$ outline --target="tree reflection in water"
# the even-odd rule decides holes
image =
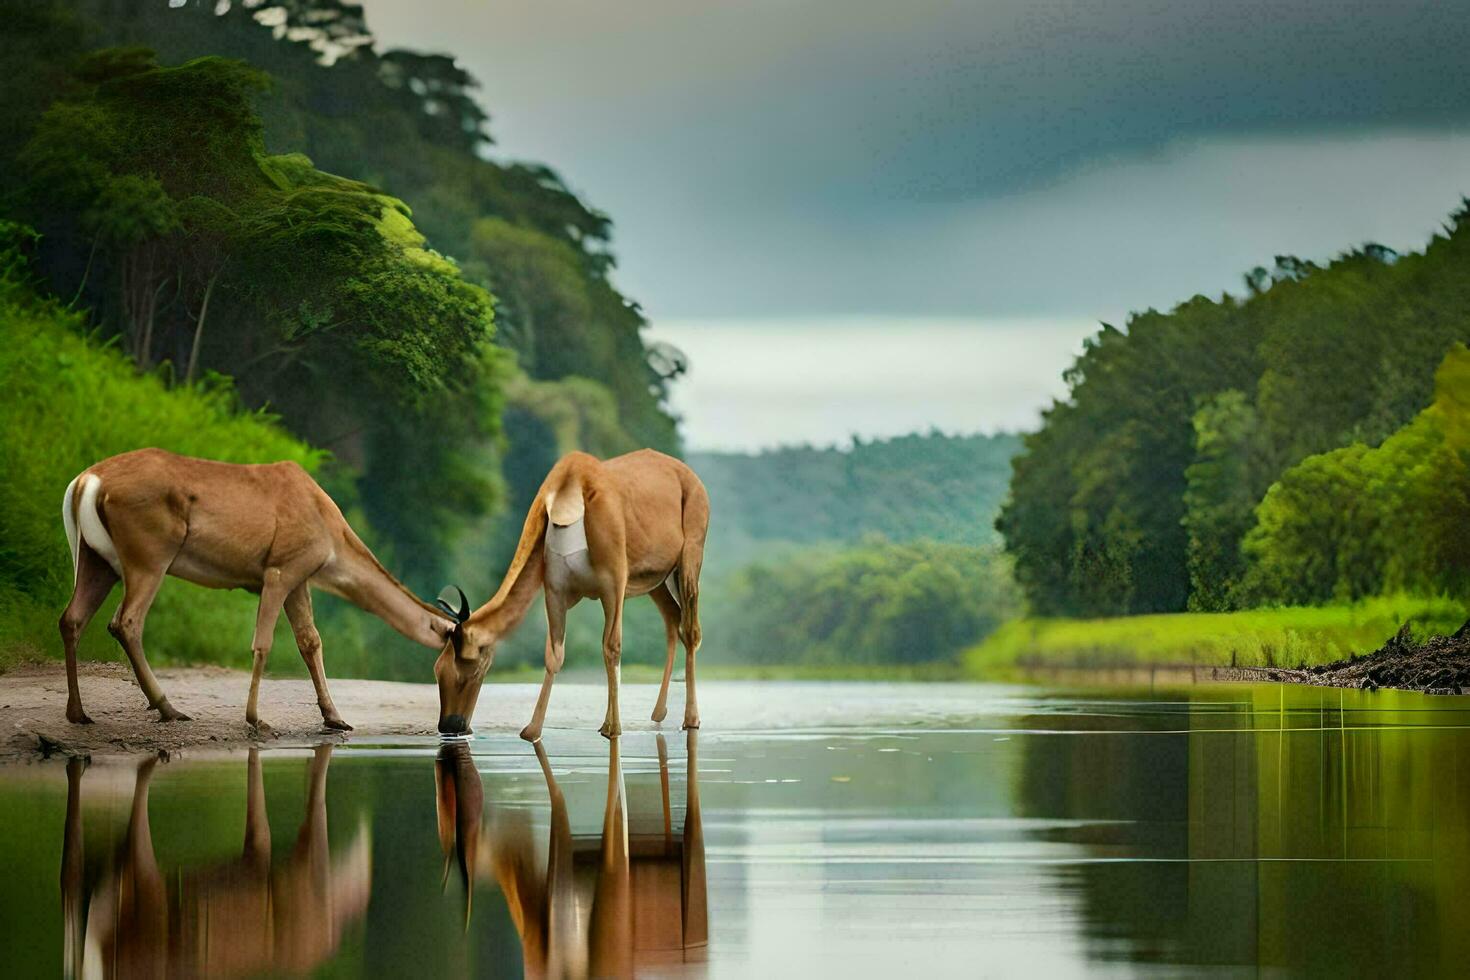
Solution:
[[[1470,905],[1463,892],[1470,867],[1470,715],[1455,701],[1425,701],[1422,695],[1268,685],[1195,688],[1157,706],[1125,731],[1098,715],[1099,733],[1025,739],[1017,786],[1017,811],[1026,817],[1080,820],[1078,827],[1052,832],[1095,859],[1069,865],[1058,879],[1082,904],[1093,958],[1105,962],[1241,966],[1290,972],[1428,976],[1461,974],[1470,950]],[[1017,727],[1041,729],[1055,724],[1054,717],[1019,718]]]

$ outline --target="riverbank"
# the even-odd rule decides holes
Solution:
[[[152,751],[185,755],[252,746],[291,748],[336,741],[368,746],[400,743],[437,744],[438,693],[433,684],[331,678],[330,689],[340,713],[356,730],[345,734],[323,731],[310,681],[265,678],[260,691],[260,714],[273,728],[268,736],[254,733],[243,720],[249,673],[216,667],[171,667],[155,671],[173,704],[193,720],[163,724],[155,721],[125,664],[84,663],[79,667],[83,703],[94,724],[76,726],[65,721],[66,681],[62,664],[43,663],[22,666],[0,676],[0,764],[35,762],[49,755],[123,756]],[[852,723],[855,699],[874,711],[872,691],[885,690],[881,722],[893,726],[952,721],[1003,695],[1003,688],[960,681],[936,684],[889,680],[881,684],[805,679],[798,684],[714,678],[701,671],[700,706],[706,724],[722,733],[846,727]],[[569,667],[555,686],[546,723],[547,742],[562,744],[569,737],[595,737],[607,704],[604,671]],[[475,737],[513,741],[532,713],[541,684],[521,674],[496,675],[493,669],[474,714]],[[660,732],[672,737],[680,733],[685,693],[683,678],[677,675],[669,691],[668,716],[659,724],[649,718],[658,690],[656,674],[651,681],[625,673],[620,694],[624,734]],[[801,690],[800,709],[793,709],[790,690]],[[766,691],[786,691],[788,695],[764,697]]]
[[[85,662],[78,667],[84,707],[94,724],[76,725],[65,721],[66,677],[61,663],[25,664],[0,675],[0,762],[21,761],[54,754],[103,755],[158,751],[172,753],[197,748],[225,748],[247,744],[304,745],[341,737],[323,730],[312,684],[306,680],[263,679],[260,694],[260,717],[271,725],[268,733],[253,732],[244,720],[244,706],[249,686],[249,673],[218,667],[163,668],[155,672],[173,704],[192,718],[187,722],[160,723],[150,711],[126,664]],[[329,686],[342,717],[357,728],[348,738],[373,738],[434,735],[439,703],[435,686],[381,681],[333,680]]]
[[[173,704],[191,717],[187,722],[160,723],[149,710],[127,664],[85,661],[78,666],[83,705],[94,724],[78,726],[65,721],[66,679],[63,663],[26,663],[0,674],[0,764],[33,761],[56,755],[110,756],[152,752],[173,754],[238,748],[253,745],[287,748],[341,741],[370,744],[411,739],[437,739],[438,693],[435,684],[332,678],[328,682],[336,707],[355,730],[345,734],[323,730],[313,687],[307,679],[265,677],[261,684],[258,711],[270,730],[255,732],[243,720],[250,673],[216,666],[166,667],[154,671]],[[515,736],[531,716],[542,676],[529,670],[492,671],[473,719],[477,736]],[[547,719],[547,731],[595,733],[605,714],[606,692],[604,672],[574,665],[560,675]],[[624,732],[680,732],[685,686],[679,673],[671,684],[667,718],[659,725],[649,720],[662,671],[642,668],[625,672],[620,693]],[[702,706],[719,712],[722,699],[750,688],[750,676],[735,679],[716,669],[699,673],[701,681],[722,681],[703,690]],[[801,718],[720,715],[724,729],[807,723],[827,715],[816,707]],[[895,713],[895,720],[921,708],[922,699]],[[807,677],[809,684],[836,679]]]
[[[1245,680],[1265,680],[1374,691],[1386,687],[1414,690],[1432,694],[1463,694],[1470,686],[1470,621],[1451,634],[1438,634],[1423,638],[1416,637],[1407,625],[1379,649],[1364,656],[1355,656],[1329,664],[1294,670],[1275,668],[1240,668],[1232,672]]]
[[[1407,621],[1415,638],[1453,633],[1467,620],[1467,606],[1457,601],[1399,596],[1379,598],[1352,605],[1248,610],[1228,613],[1179,613],[1093,619],[1024,619],[1011,622],[963,655],[964,672],[972,678],[1016,679],[1037,671],[1084,671],[1113,672],[1168,668],[1172,669],[1273,670],[1276,676],[1251,675],[1259,679],[1296,680],[1295,673],[1378,651]]]

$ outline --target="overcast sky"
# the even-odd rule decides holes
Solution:
[[[644,305],[654,335],[686,348],[694,368],[674,398],[692,447],[743,448],[937,427],[953,432],[1025,427],[1061,388],[1060,372],[1099,320],[1121,322],[1129,311],[1238,288],[1242,272],[1283,252],[1319,259],[1370,239],[1402,250],[1419,248],[1470,187],[1470,0],[1356,3],[1352,0],[1111,0],[1107,2],[880,0],[753,0],[721,4],[676,0],[415,0],[366,0],[379,44],[451,52],[482,81],[498,156],[544,160],[615,223],[620,286]]]

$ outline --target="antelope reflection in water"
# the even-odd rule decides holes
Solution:
[[[99,871],[86,867],[82,826],[82,785],[86,762],[75,758],[67,764],[68,792],[61,874],[65,936],[64,964],[67,976],[226,976],[309,972],[336,953],[346,926],[364,916],[371,887],[371,845],[366,825],[360,826],[349,847],[334,858],[329,852],[325,790],[332,745],[317,746],[310,763],[306,812],[289,859],[274,869],[259,750],[249,750],[244,848],[238,860],[163,874],[154,853],[148,813],[148,788],[158,759],[152,756],[138,765],[126,833]]]
[[[456,856],[466,891],[466,924],[468,928],[475,882],[492,880],[504,895],[512,922],[521,940],[525,974],[530,977],[630,976],[640,967],[703,959],[708,923],[703,835],[697,781],[697,730],[686,732],[688,754],[685,820],[676,837],[671,804],[667,743],[657,735],[662,806],[661,831],[630,834],[618,737],[610,738],[606,802],[600,835],[574,837],[566,803],[540,740],[533,745],[550,797],[550,823],[544,863],[532,838],[530,815],[521,808],[495,808],[486,818],[482,783],[467,744],[455,743],[443,746],[436,763],[437,817],[446,881]]]

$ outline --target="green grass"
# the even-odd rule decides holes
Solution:
[[[1175,613],[1085,620],[1032,618],[1012,621],[963,655],[963,669],[969,676],[992,678],[1014,676],[1033,668],[1106,669],[1160,666],[1298,666],[1325,663],[1376,649],[1408,620],[1420,635],[1452,632],[1467,620],[1467,605],[1450,599],[1389,596],[1347,605],[1258,609],[1227,613]]]
[[[0,456],[5,471],[0,481],[0,670],[26,660],[61,656],[56,622],[70,595],[74,573],[61,519],[61,500],[67,483],[88,465],[117,453],[152,445],[191,455],[236,462],[294,461],[316,470],[324,455],[290,436],[268,416],[242,411],[228,382],[216,378],[207,385],[171,388],[157,375],[139,375],[121,351],[86,336],[82,318],[39,296],[29,283],[17,250],[0,234],[0,419]],[[169,579],[159,595],[147,627],[150,660],[156,665],[182,661],[248,665],[256,599],[246,593],[210,591]],[[85,658],[120,659],[121,654],[103,626],[116,604],[118,589],[84,636],[81,651]],[[284,650],[278,645],[276,664],[301,663],[286,630]]]

